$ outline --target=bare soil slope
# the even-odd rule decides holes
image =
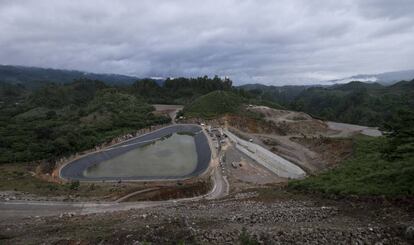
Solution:
[[[260,120],[237,116],[227,117],[228,125],[235,129],[241,137],[247,139],[251,138],[257,143],[267,148],[273,152],[295,163],[311,174],[321,171],[338,163],[345,158],[350,155],[352,148],[352,140],[343,138],[348,137],[360,133],[370,128],[354,125],[350,125],[356,127],[332,127],[332,123],[316,119],[305,113],[283,110],[278,110],[263,106],[250,106],[246,109],[262,116]]]

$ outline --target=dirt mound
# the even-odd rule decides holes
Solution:
[[[325,163],[326,167],[329,167],[338,164],[352,153],[352,139],[345,139],[322,137],[303,138],[297,137],[293,137],[289,140],[300,144],[317,153],[318,155],[315,160]]]
[[[271,122],[280,130],[282,131],[282,135],[291,134],[298,134],[296,135],[305,134],[312,134],[325,133],[329,130],[328,126],[325,122],[313,118],[309,115],[305,113],[301,112],[297,112],[284,110],[278,110],[263,106],[254,106],[247,109],[260,114],[263,115],[266,121]]]
[[[313,119],[313,120],[300,121],[290,122],[286,121],[282,121],[277,124],[279,128],[280,128],[287,134],[308,135],[312,135],[322,133],[324,133],[328,131],[328,129],[326,125],[323,121]]]
[[[257,133],[261,133],[281,135],[285,135],[285,131],[284,129],[279,127],[275,122],[271,121],[263,120],[259,120],[247,117],[241,116],[237,116],[233,115],[231,116],[227,116],[226,119],[227,123],[228,121],[228,126],[234,127],[243,132],[251,133],[255,134]]]

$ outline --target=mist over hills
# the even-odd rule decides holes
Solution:
[[[103,73],[94,73],[75,70],[55,69],[49,68],[31,67],[12,65],[0,65],[0,82],[12,84],[21,84],[29,88],[35,88],[40,87],[46,83],[66,84],[78,79],[83,79],[98,80],[106,83],[110,85],[128,85],[134,83],[135,81],[143,79],[139,77],[119,74]],[[378,83],[382,85],[391,85],[403,80],[409,81],[414,79],[414,69],[410,70],[387,72],[376,74],[362,74],[340,79],[322,81],[316,84],[308,85],[284,85],[280,86],[270,85],[264,85],[259,83],[238,85],[238,87],[248,90],[261,89],[266,88],[270,90],[288,91],[295,94],[307,88],[317,86],[321,87],[347,83],[354,81],[358,81],[368,83]],[[160,85],[163,85],[165,78],[150,78]]]
[[[50,83],[63,84],[70,83],[77,79],[83,79],[98,80],[111,85],[129,85],[141,79],[137,77],[118,74],[106,74],[92,73],[74,70],[55,69],[47,68],[30,67],[6,65],[0,65],[0,82],[3,82],[11,84],[21,84],[29,88],[35,88],[40,87],[46,83]],[[154,79],[158,83],[162,84],[163,79]]]
[[[405,80],[409,81],[413,79],[414,79],[414,69],[410,70],[406,70],[387,72],[376,74],[362,74],[356,75],[349,77],[340,79],[332,80],[324,82],[324,84],[337,84],[348,83],[352,81],[358,81],[362,82],[373,83],[375,82],[384,85],[391,85],[400,81]]]

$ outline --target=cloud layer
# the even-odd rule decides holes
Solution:
[[[122,1],[88,0],[57,1],[49,0],[1,0],[0,5],[0,63],[82,70],[96,72],[129,74],[141,77],[150,76],[186,76],[213,75],[230,76],[236,83],[297,84],[309,83],[363,73],[373,73],[414,68],[414,0],[343,0],[280,0],[276,1],[232,0],[213,0],[205,1],[183,0],[172,1],[166,0],[126,0]]]

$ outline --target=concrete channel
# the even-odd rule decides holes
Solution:
[[[231,141],[235,143],[237,149],[239,150],[280,177],[294,179],[300,179],[305,177],[306,173],[299,167],[293,163],[273,153],[261,146],[241,139],[226,129],[223,129],[224,132],[228,137]]]

